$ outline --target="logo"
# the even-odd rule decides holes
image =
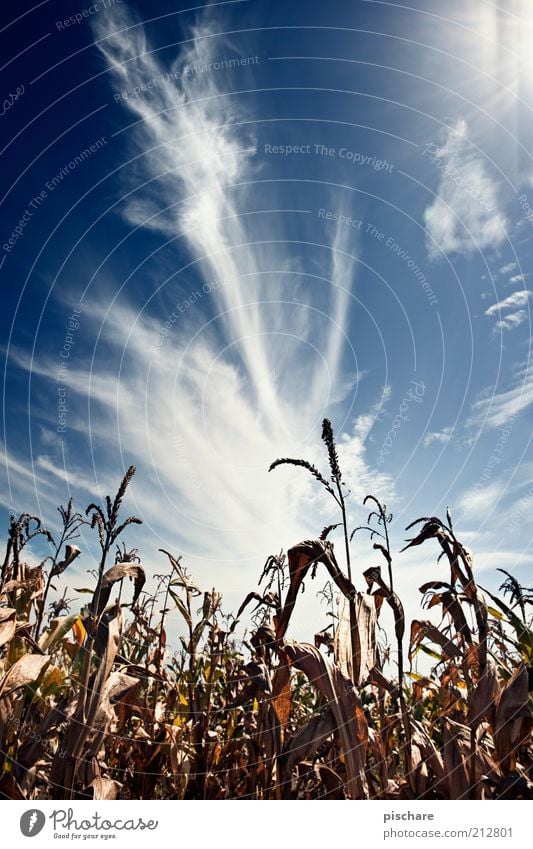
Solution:
[[[32,809],[25,812],[20,819],[20,830],[25,837],[33,837],[39,834],[45,825],[46,819],[45,814],[41,811],[37,809]]]

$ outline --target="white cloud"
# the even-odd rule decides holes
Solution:
[[[507,274],[512,272],[513,271],[517,268],[517,263],[515,262],[511,262],[499,268],[499,273],[503,275],[507,275]]]
[[[510,285],[515,285],[519,283],[524,283],[528,275],[524,274],[518,274],[511,277],[506,281]]]
[[[157,76],[159,85],[123,104],[140,120],[135,131],[140,158],[136,166],[139,185],[151,179],[150,191],[142,188],[123,211],[130,221],[172,238],[186,232],[186,243],[202,280],[225,281],[205,294],[200,284],[191,284],[192,302],[184,314],[175,305],[183,297],[183,285],[173,281],[160,294],[161,314],[137,313],[125,293],[110,306],[90,291],[83,305],[84,333],[98,341],[91,364],[74,356],[62,379],[69,397],[68,430],[87,448],[106,477],[93,490],[99,493],[132,462],[139,468],[131,487],[132,511],[145,520],[141,531],[153,551],[155,535],[161,546],[184,554],[192,568],[224,590],[242,587],[244,569],[248,588],[265,556],[320,531],[323,525],[338,520],[334,502],[304,470],[287,467],[267,473],[268,465],[279,456],[305,457],[327,471],[327,458],[319,437],[321,420],[339,399],[339,386],[351,393],[362,375],[342,367],[347,354],[346,332],[355,264],[348,229],[334,229],[320,279],[306,288],[303,302],[287,300],[287,276],[294,269],[293,248],[285,248],[272,218],[262,220],[255,245],[244,213],[262,204],[256,189],[243,186],[253,175],[250,154],[254,144],[240,133],[231,97],[224,96],[215,73],[168,79],[138,27],[130,30],[128,17],[100,21],[101,48],[119,90],[132,89]],[[370,470],[364,445],[379,408],[350,423],[339,424],[339,454],[353,493],[394,492],[390,476]],[[37,467],[48,476],[77,489],[83,498],[91,483],[81,457],[63,468],[53,455],[53,444],[48,435]],[[186,48],[175,66],[208,65],[220,43],[199,27],[193,45]],[[48,381],[56,381],[57,363],[41,355],[33,361],[13,351],[13,362]],[[177,317],[162,334],[174,311]]]
[[[529,364],[525,363],[517,367],[509,387],[499,392],[492,390],[473,404],[471,416],[466,426],[478,429],[483,428],[492,429],[501,427],[517,417],[533,403],[533,373]]]
[[[448,443],[452,435],[453,431],[453,427],[445,427],[442,431],[438,432],[429,432],[424,436],[423,443],[423,447],[427,447],[434,443],[444,444]]]
[[[504,489],[502,483],[497,482],[487,484],[482,487],[475,487],[466,491],[460,498],[458,502],[458,508],[461,510],[462,516],[472,520],[483,522],[491,512],[495,509]]]
[[[503,300],[495,304],[494,304],[485,311],[485,315],[490,316],[494,315],[506,309],[513,309],[527,305],[532,294],[529,290],[522,290],[511,293],[512,294]]]
[[[435,200],[424,211],[424,221],[427,232],[427,249],[431,258],[436,258],[442,253],[469,253],[499,244],[504,240],[507,223],[504,215],[500,208],[497,183],[488,175],[485,161],[474,150],[467,138],[467,126],[465,121],[458,121],[454,127],[450,128],[442,146],[432,145],[428,154],[431,162],[441,172]]]
[[[524,310],[518,310],[517,312],[508,314],[505,318],[497,322],[495,326],[495,331],[502,330],[512,330],[519,326],[527,320],[529,314]]]

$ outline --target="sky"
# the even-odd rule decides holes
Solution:
[[[348,495],[351,528],[366,519],[363,497],[372,492],[394,514],[391,529],[396,587],[410,615],[420,615],[418,585],[447,574],[434,543],[399,554],[408,522],[451,510],[458,537],[472,550],[479,582],[492,589],[503,581],[498,566],[530,584],[533,501],[531,436],[533,376],[530,364],[533,201],[533,8],[529,0],[424,2],[239,0],[219,3],[45,0],[4,9],[0,33],[2,49],[1,232],[3,414],[0,447],[0,524],[7,529],[10,512],[30,511],[57,528],[57,505],[72,497],[78,510],[114,491],[130,463],[138,467],[124,507],[144,520],[125,535],[126,547],[137,546],[149,576],[164,568],[160,547],[182,556],[201,587],[222,590],[226,608],[235,610],[256,582],[266,557],[319,534],[323,526],[338,521],[335,505],[302,468],[267,469],[277,457],[304,457],[328,473],[320,432],[323,417],[331,418]],[[83,554],[57,587],[77,587],[96,560],[95,533],[85,526],[79,544]],[[352,547],[354,583],[377,559],[367,535],[358,533]],[[293,632],[311,639],[308,622],[319,580],[307,593]],[[330,535],[342,566],[342,538]]]

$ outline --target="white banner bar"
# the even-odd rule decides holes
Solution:
[[[274,849],[287,849],[292,841],[297,841],[298,847],[325,847],[347,841],[355,849],[370,849],[374,847],[455,847],[461,849],[472,847],[511,847],[525,849],[533,844],[531,820],[532,806],[526,801],[472,802],[358,802],[230,801],[225,802],[185,801],[129,801],[19,802],[11,801],[2,806],[2,846],[59,847],[68,841],[82,845],[108,845],[130,849],[158,845],[162,848],[193,842],[200,849]]]

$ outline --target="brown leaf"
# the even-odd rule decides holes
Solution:
[[[405,547],[401,549],[400,553],[411,547],[420,545],[427,540],[433,538],[437,538],[439,541],[444,540],[451,540],[451,537],[447,529],[443,527],[439,520],[434,517],[424,524],[419,534],[415,537],[407,541],[408,543]]]
[[[333,544],[326,540],[306,540],[288,550],[288,559],[290,583],[284,605],[277,624],[277,639],[282,640],[286,632],[299,590],[307,572],[311,566],[318,562],[323,564],[345,597],[349,598],[355,596],[355,589],[352,584],[342,573],[336,561],[333,551]]]
[[[353,666],[349,603],[345,596],[341,598],[339,605],[338,622],[334,638],[334,651],[335,659],[342,672],[358,686],[364,685],[376,663],[377,655],[377,643],[376,638],[377,618],[376,607],[374,597],[367,594],[357,593],[354,603],[355,610],[356,626],[353,630],[356,644],[356,659],[358,668],[354,673]]]
[[[12,800],[24,801],[27,798],[19,784],[12,774],[4,773],[0,780],[0,794]]]
[[[101,661],[85,707],[85,721],[88,726],[91,726],[99,706],[106,693],[106,687],[110,686],[108,680],[114,662],[120,646],[122,631],[122,616],[119,610],[117,615],[108,623],[108,635],[106,647],[104,655]]]
[[[528,699],[528,677],[527,670],[524,664],[520,664],[497,699],[496,703],[494,727],[494,738],[496,753],[504,776],[515,768],[518,747],[528,744],[533,726],[533,718]]]
[[[89,786],[93,791],[93,800],[115,800],[119,791],[123,785],[118,782],[105,777],[98,776],[91,782]]]
[[[450,592],[445,592],[441,594],[441,602],[444,611],[450,615],[454,623],[457,632],[462,635],[466,642],[472,643],[472,635],[460,603],[455,595]]]
[[[338,602],[338,617],[333,639],[334,655],[335,661],[343,673],[352,680],[354,679],[352,648],[350,614],[350,605],[348,600],[342,595]]]
[[[399,697],[399,688],[385,677],[377,667],[373,667],[369,675],[369,682],[378,687],[387,691],[395,699]]]
[[[467,768],[466,750],[468,745],[469,729],[465,726],[448,719],[444,721],[443,744],[443,757],[448,779],[448,799],[465,799],[469,798],[470,784]]]
[[[170,726],[166,725],[166,730],[169,743],[170,766],[174,777],[180,777],[180,781],[183,785],[182,790],[184,792],[188,783],[192,764],[191,759],[183,743],[182,736],[182,729],[175,726]]]
[[[437,749],[422,722],[418,722],[412,719],[411,724],[413,745],[418,747],[424,759],[434,776],[436,781],[435,788],[438,792],[438,795],[444,798],[446,789],[447,775],[442,755]]]
[[[409,660],[411,661],[416,650],[425,637],[440,646],[449,658],[458,657],[462,657],[461,651],[453,642],[443,635],[439,629],[429,621],[425,621],[413,620],[411,626],[411,632],[409,650]]]
[[[289,775],[296,764],[303,760],[311,759],[318,750],[325,740],[333,734],[336,728],[336,723],[333,714],[328,707],[319,714],[314,715],[294,736],[287,751],[287,771]]]
[[[16,610],[12,608],[0,608],[0,646],[1,646],[9,642],[12,638],[16,629]]]
[[[285,663],[281,663],[275,672],[273,679],[271,703],[280,724],[284,729],[289,721],[292,703],[292,693],[290,679],[290,667]]]
[[[309,644],[290,643],[280,649],[292,664],[301,669],[326,700],[334,716],[344,758],[347,775],[347,793],[353,799],[368,798],[368,790],[365,772],[366,751],[368,743],[368,726],[357,690],[350,680],[346,678],[338,667],[322,656],[316,648]]]
[[[14,691],[35,681],[50,661],[50,657],[45,655],[35,654],[25,654],[15,663],[9,669],[0,683],[0,696],[3,697]]]
[[[65,549],[65,558],[61,561],[55,564],[51,570],[50,577],[54,577],[61,574],[81,553],[80,549],[76,545],[68,544]]]
[[[127,577],[134,578],[134,593],[132,601],[132,606],[136,603],[146,579],[144,568],[139,564],[131,562],[125,562],[123,563],[117,563],[104,573],[100,584],[95,591],[91,604],[91,612],[97,620],[106,607],[108,603],[113,585]]]
[[[21,581],[17,580],[10,580],[3,586],[2,594],[8,594],[18,589],[22,589],[26,586],[26,582]]]

